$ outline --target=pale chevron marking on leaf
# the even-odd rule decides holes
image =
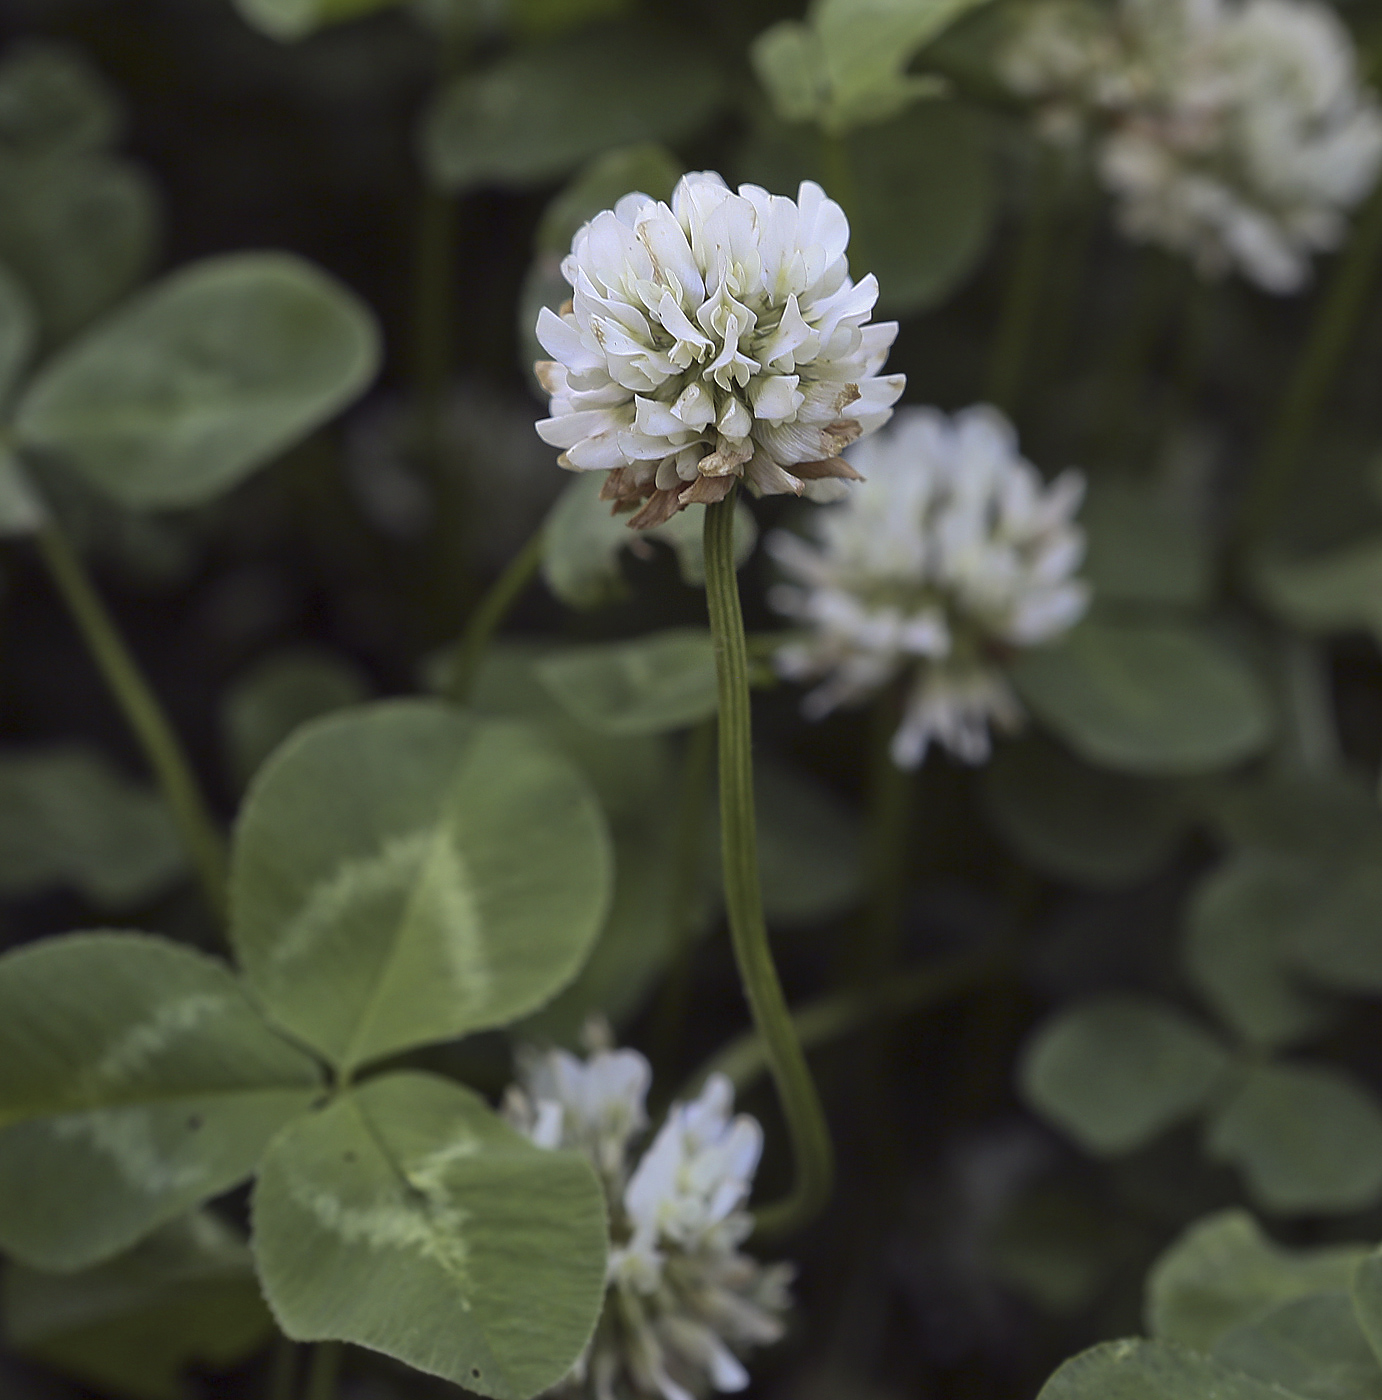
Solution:
[[[352,907],[362,901],[390,894],[402,894],[415,878],[416,870],[427,858],[434,833],[430,828],[388,838],[377,854],[344,862],[329,876],[315,884],[298,914],[287,924],[282,936],[270,949],[270,959],[279,969],[311,955],[320,941],[329,935]]]
[[[198,1162],[174,1163],[160,1148],[156,1141],[152,1116],[148,1110],[131,1108],[93,1110],[50,1120],[48,1127],[60,1141],[83,1142],[111,1161],[126,1182],[153,1196],[182,1191],[196,1186],[208,1176],[207,1164]]]
[[[181,1038],[200,1029],[230,1008],[233,999],[226,994],[196,993],[160,1005],[150,1018],[126,1029],[107,1047],[90,1071],[90,1078],[97,1083],[112,1084],[128,1083],[154,1059]]]

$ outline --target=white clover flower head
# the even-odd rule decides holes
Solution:
[[[1266,290],[1284,295],[1308,282],[1312,254],[1339,246],[1349,211],[1370,191],[1382,166],[1382,106],[1361,83],[1352,38],[1333,8],[1316,0],[1122,0],[1116,12],[1084,7],[1086,24],[1101,13],[1111,54],[1100,77],[1092,68],[1050,59],[1051,46],[1038,27],[1024,28],[1001,68],[1014,92],[1098,111],[1096,157],[1102,180],[1116,199],[1118,223],[1127,235],[1187,255],[1206,278],[1237,270]]]
[[[879,375],[897,331],[897,323],[869,323],[879,288],[873,275],[852,282],[846,255],[850,227],[843,212],[814,182],[802,182],[796,201],[746,184],[733,193],[716,173],[684,175],[667,204],[633,192],[579,230],[561,269],[574,294],[561,315],[544,308],[537,323],[538,340],[553,358],[536,366],[552,415],[536,425],[543,441],[562,450],[559,463],[568,469],[608,471],[602,494],[638,528],[655,527],[689,504],[721,501],[740,478],[757,494],[794,494],[834,500],[855,473],[839,456],[847,445],[885,423],[905,384],[902,375]]]
[[[803,631],[777,651],[776,668],[789,679],[822,682],[803,702],[807,716],[819,718],[841,705],[862,702],[900,676],[909,686],[903,721],[892,742],[892,757],[901,767],[917,767],[934,740],[964,762],[980,763],[990,755],[990,725],[1009,731],[1021,722],[1023,711],[1005,676],[1005,660],[1015,650],[1052,640],[1073,625],[1088,607],[1088,587],[1074,576],[1084,556],[1084,536],[1074,519],[1083,498],[1083,477],[1068,471],[1048,486],[1020,454],[1014,429],[997,410],[982,405],[949,417],[933,409],[903,408],[888,430],[852,451],[851,458],[867,479],[846,500],[815,515],[808,526],[814,539],[779,530],[766,541],[785,578],[768,595],[775,609],[803,624]]]
[[[746,1206],[762,1145],[762,1129],[750,1116],[733,1114],[733,1089],[724,1076],[711,1076],[695,1101],[674,1104],[651,1145],[635,1165],[630,1147],[644,1124],[643,1101],[651,1074],[647,1062],[638,1052],[599,1050],[583,1062],[563,1051],[521,1055],[523,1084],[505,1100],[510,1118],[542,1147],[575,1147],[586,1152],[600,1169],[610,1209],[611,1239],[606,1307],[588,1349],[562,1386],[602,1400],[693,1400],[712,1391],[731,1392],[746,1388],[749,1378],[741,1358],[749,1349],[779,1341],[790,1304],[790,1265],[763,1266],[739,1248],[753,1227]],[[610,1163],[609,1148],[619,1140],[619,1162]]]

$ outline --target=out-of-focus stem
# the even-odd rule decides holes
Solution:
[[[543,557],[544,529],[539,527],[491,586],[472,613],[457,647],[446,689],[448,696],[462,704],[468,700],[485,655],[495,635],[516,602],[538,574]]]
[[[276,1338],[270,1361],[267,1400],[293,1400],[297,1371],[297,1345],[280,1333]]]
[[[797,1010],[792,1017],[798,1039],[805,1049],[815,1049],[841,1038],[877,1027],[882,1021],[936,1003],[964,991],[984,980],[999,966],[998,956],[985,954],[887,977],[880,981],[818,999]],[[769,1066],[764,1040],[755,1032],[748,1032],[732,1041],[697,1071],[680,1097],[691,1098],[712,1072],[726,1075],[740,1094],[753,1085]]]
[[[747,653],[733,549],[735,492],[723,501],[706,507],[704,533],[707,602],[716,658],[719,701],[719,779],[724,893],[733,947],[744,990],[783,1109],[795,1157],[796,1181],[789,1197],[756,1213],[759,1232],[778,1234],[798,1229],[817,1215],[829,1199],[833,1176],[833,1151],[824,1112],[787,1007],[770,948],[761,901],[754,806],[750,696]]]
[[[39,552],[109,690],[144,752],[213,912],[223,918],[225,910],[226,855],[223,836],[203,796],[190,763],[160,703],[102,601],[75,550],[56,524],[49,522],[36,535]]]
[[[322,1342],[313,1346],[304,1396],[304,1400],[336,1400],[342,1357],[342,1345],[336,1342]]]
[[[906,864],[916,787],[915,774],[899,768],[891,756],[891,739],[900,719],[900,692],[891,688],[879,696],[872,711],[872,748],[867,817],[868,933],[857,967],[866,979],[882,977],[896,961],[900,941],[902,912],[907,882]]]
[[[987,400],[1013,417],[1019,405],[1035,327],[1055,241],[1060,190],[1060,155],[1042,142],[1030,203],[1012,271],[990,362],[986,392]]]
[[[1381,183],[1361,212],[1348,246],[1334,270],[1285,393],[1281,399],[1245,497],[1238,524],[1237,543],[1240,554],[1251,551],[1269,535],[1288,498],[1303,448],[1357,330],[1382,260],[1382,187]]]

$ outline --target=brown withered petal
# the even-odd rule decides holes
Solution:
[[[808,480],[828,478],[838,478],[856,481],[865,481],[864,476],[840,456],[810,462],[793,463],[794,474]]]
[[[628,521],[629,528],[638,530],[652,528],[666,522],[681,509],[680,492],[678,488],[654,489],[644,507]]]
[[[696,504],[711,504],[724,500],[735,486],[735,477],[731,475],[723,476],[699,476],[693,484],[679,495],[680,506]]]

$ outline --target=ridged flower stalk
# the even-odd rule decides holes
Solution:
[[[223,837],[205,801],[185,753],[161,705],[134,658],[71,545],[56,525],[49,523],[36,535],[39,551],[108,688],[144,752],[212,910],[219,917],[224,915],[226,860]]]
[[[785,1233],[802,1226],[819,1213],[829,1199],[833,1175],[833,1152],[824,1112],[782,991],[768,940],[761,899],[755,822],[748,656],[733,551],[735,491],[706,508],[704,538],[707,601],[717,667],[719,706],[719,767],[724,891],[732,942],[745,993],[780,1098],[795,1156],[796,1180],[790,1196],[756,1215],[760,1232]]]

